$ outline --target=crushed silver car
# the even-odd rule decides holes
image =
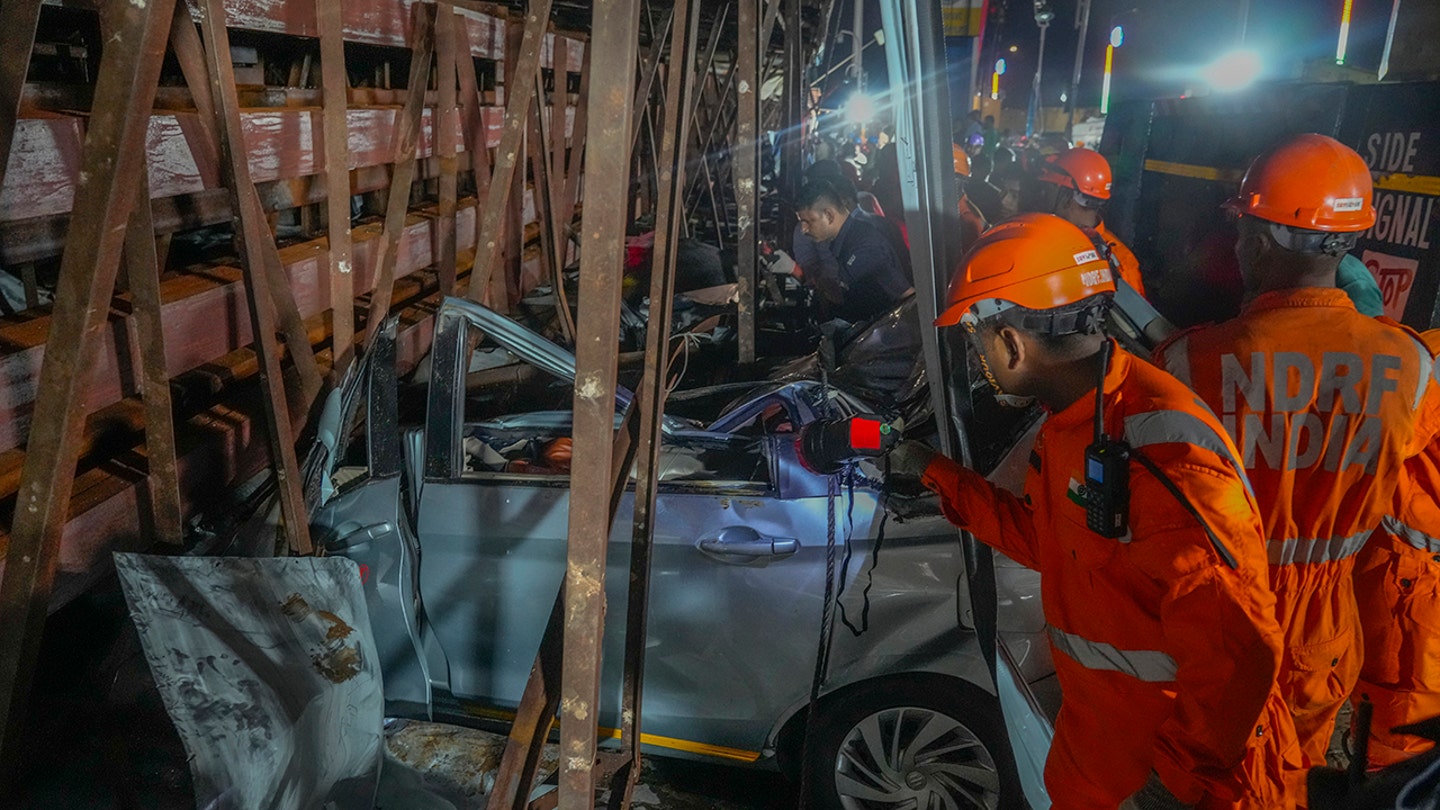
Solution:
[[[667,417],[664,429],[649,621],[643,743],[655,753],[769,767],[798,765],[820,626],[831,513],[837,545],[854,550],[840,601],[850,625],[868,610],[868,629],[855,634],[837,626],[810,750],[833,775],[819,787],[837,807],[997,807],[1002,793],[1019,790],[990,675],[967,620],[968,594],[958,533],[932,508],[892,508],[875,468],[859,464],[843,479],[817,474],[797,459],[796,432],[815,419],[874,412],[862,398],[817,380],[793,379],[761,383],[706,423]],[[574,356],[521,325],[473,302],[448,297],[437,311],[424,396],[402,396],[395,363],[395,323],[389,322],[328,404],[305,469],[313,535],[327,552],[357,561],[383,670],[387,714],[474,724],[506,720],[517,706],[563,573],[567,536],[569,396]],[[1052,676],[1036,574],[1001,562],[998,576],[1006,659],[1024,683],[1040,684]],[[484,339],[543,372],[555,394],[555,409],[496,414],[467,387],[467,373]],[[600,724],[603,736],[619,724],[624,609],[607,616]],[[621,501],[609,550],[608,602],[625,605],[633,490]],[[996,471],[1019,486],[1027,451],[1024,425]],[[617,395],[617,415],[631,394]]]

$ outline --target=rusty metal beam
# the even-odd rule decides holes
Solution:
[[[42,0],[7,0],[0,8],[0,54],[5,55],[0,60],[0,187],[4,186],[4,178],[15,133],[23,90],[38,23]]]
[[[558,592],[509,734],[485,810],[538,810],[536,805],[527,804],[543,748],[553,728],[560,703],[562,641],[564,629],[565,582],[563,577]],[[611,466],[613,471],[628,471],[615,474],[609,495],[609,514],[613,517],[624,493],[638,444],[639,424],[634,402],[623,414],[611,448]]]
[[[143,169],[146,128],[163,58],[173,0],[153,0],[147,3],[117,4],[109,20],[114,39],[102,57],[75,208],[77,220],[89,225],[74,232],[63,257],[56,289],[49,343],[39,382],[37,405],[21,481],[4,576],[0,583],[0,706],[6,714],[0,760],[0,795],[12,788],[30,688],[73,485],[85,400],[78,395],[88,380],[100,331],[105,327],[123,245],[126,223],[137,196],[135,178]]]
[[[412,50],[406,100],[393,134],[394,154],[394,169],[389,190],[377,266],[375,288],[372,293],[362,346],[368,346],[390,306],[394,285],[401,233],[408,213],[411,189],[416,169],[416,147],[419,139],[423,97],[428,84],[436,34],[435,5],[417,2],[411,9],[414,17]]]
[[[563,339],[568,343],[574,343],[575,329],[563,290],[564,283],[563,270],[563,226],[558,221],[555,198],[555,182],[553,168],[547,159],[547,136],[542,107],[537,104],[531,106],[526,142],[533,185],[533,195],[537,219],[541,224],[540,236],[542,269],[557,290],[556,317]],[[538,98],[543,98],[543,88],[537,75],[535,90]],[[563,108],[552,108],[552,116]]]
[[[249,166],[239,122],[238,95],[233,81],[215,90],[209,59],[186,4],[175,3],[171,26],[170,43],[195,102],[203,137],[199,139],[200,158],[210,165],[219,165],[222,180],[229,177],[222,156],[225,150],[217,123],[223,107],[217,101],[218,94],[229,88],[229,109],[235,109],[236,123],[233,143],[245,181],[237,191],[234,183],[227,183],[230,190],[232,220],[242,226],[235,229],[237,237],[250,222],[259,229],[268,219],[249,174]],[[303,419],[323,384],[303,322],[286,279],[273,238],[267,229],[263,237],[255,240],[254,246],[260,251],[258,277],[268,292],[279,318],[295,369],[300,379],[300,396],[293,406],[294,413]],[[233,76],[227,45],[225,63]],[[223,122],[219,129],[228,132],[228,122]]]
[[[572,230],[580,179],[582,174],[581,169],[588,136],[588,113],[589,89],[592,72],[590,68],[594,48],[587,42],[582,68],[579,94],[572,130],[569,164],[565,177],[564,187],[558,208],[560,221],[567,231],[567,241]]]
[[[565,593],[563,580],[542,637],[541,644],[511,725],[506,747],[486,804],[486,810],[524,810],[527,806],[543,748],[552,730],[558,705],[561,670],[563,611]]]
[[[654,84],[661,62],[661,55],[664,51],[671,33],[674,16],[674,7],[666,10],[662,23],[655,33],[643,60],[641,76],[635,95],[634,116],[632,122],[632,151],[641,133],[641,117],[648,110]]]
[[[491,286],[486,294],[491,306],[504,313],[509,313],[520,285],[522,241],[520,224],[523,216],[524,202],[523,191],[527,186],[523,157],[526,137],[522,136],[520,147],[522,151],[521,163],[517,168],[517,175],[506,188],[505,195],[496,202],[502,202],[505,207],[501,232],[501,252],[500,271],[491,275]],[[524,24],[513,20],[506,25],[506,59],[503,66],[505,76],[518,76],[519,59],[524,35]],[[531,85],[527,82],[525,86],[514,88],[514,92],[532,93]],[[508,82],[504,86],[507,102],[512,89]]]
[[[801,0],[784,0],[785,40],[785,71],[783,101],[785,108],[782,131],[781,150],[780,183],[782,206],[781,222],[793,221],[793,211],[788,203],[798,195],[803,178],[801,135],[805,105],[809,98],[804,77],[804,55],[805,43],[802,36]]]
[[[613,471],[613,453],[620,299],[626,224],[624,205],[587,205],[584,212],[576,354],[577,372],[573,405],[574,463],[570,499],[560,720],[560,810],[594,810],[598,699],[604,619],[605,554],[613,516],[610,499],[615,479],[629,470]],[[630,135],[638,45],[640,0],[616,0],[593,8],[592,42],[605,43],[605,50],[592,56],[593,79],[590,88],[592,140],[584,162],[588,186],[600,189],[628,188],[630,180]]]
[[[266,392],[265,405],[269,441],[287,539],[293,552],[306,555],[313,552],[304,504],[281,360],[275,341],[277,303],[285,298],[294,303],[282,272],[273,237],[255,214],[262,209],[249,172],[240,123],[237,93],[222,0],[204,0],[202,26],[212,101],[219,118],[219,151],[222,178],[232,194],[232,210],[238,213],[235,223],[236,241],[247,292],[246,298],[255,337],[255,346],[261,362],[260,381]],[[304,344],[287,335],[286,344],[292,358],[314,357],[297,310],[295,316]],[[276,272],[267,272],[271,255]]]
[[[558,203],[563,188],[566,169],[567,127],[569,113],[568,72],[556,71],[555,76],[554,88],[549,100],[549,114],[545,128],[546,135],[549,141],[549,175],[551,182],[550,192],[553,203]],[[557,245],[561,245],[561,264],[564,260],[563,242],[557,239]],[[543,98],[543,94],[537,90],[537,95]]]
[[[457,45],[459,22],[453,8],[437,7],[436,30],[436,67],[438,103],[434,119],[437,127],[436,144],[440,167],[438,206],[436,264],[443,294],[453,295],[456,279],[456,210],[458,195],[458,150],[460,145],[457,137],[458,119],[457,75],[458,59]]]
[[[508,71],[505,77],[506,111],[503,131],[483,210],[484,215],[477,223],[475,271],[471,276],[469,295],[472,300],[485,302],[501,251],[501,222],[508,207],[498,203],[511,193],[517,164],[520,158],[521,140],[525,132],[528,108],[534,95],[531,91],[535,77],[539,75],[541,48],[550,16],[551,0],[535,0],[528,4],[520,48],[513,74]]]
[[[640,422],[636,455],[638,459],[626,625],[621,737],[623,764],[611,785],[611,810],[629,807],[640,770],[640,735],[642,731],[643,687],[648,620],[649,586],[658,482],[662,418],[669,381],[669,350],[678,246],[685,214],[684,200],[686,155],[689,142],[689,97],[694,87],[694,75],[690,68],[698,38],[699,0],[677,0],[674,7],[675,31],[670,54],[662,144],[659,159],[660,206],[657,214],[650,289],[650,315],[646,342],[645,365],[638,391]]]
[[[456,61],[465,148],[469,156],[477,200],[481,210],[483,210],[490,177],[489,147],[487,130],[483,112],[485,108],[484,100],[479,91],[474,61],[468,54],[468,27],[461,31],[462,41],[465,45]]]
[[[756,224],[759,213],[759,164],[756,140],[759,111],[759,85],[758,0],[739,0],[737,58],[735,69],[738,75],[736,124],[732,155],[737,217],[738,355],[740,364],[755,362],[757,241]]]
[[[322,95],[322,115],[324,134],[326,215],[333,353],[332,378],[337,382],[343,377],[353,355],[354,337],[354,298],[353,247],[350,226],[350,186],[348,138],[348,80],[345,65],[341,4],[332,0],[314,0],[316,28],[319,33]]]
[[[150,207],[146,204],[135,204],[130,217],[125,246],[125,261],[136,332],[136,375],[145,410],[145,433],[148,468],[147,495],[153,532],[156,540],[173,546],[182,546],[184,541],[175,434],[169,380],[166,364],[159,281],[161,270]],[[137,176],[138,201],[149,200],[148,172],[142,170]]]

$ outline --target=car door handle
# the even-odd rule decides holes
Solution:
[[[781,538],[765,536],[750,527],[740,526],[732,526],[722,529],[716,537],[702,539],[698,545],[700,550],[708,555],[723,559],[734,558],[787,557],[796,553],[800,546],[798,540],[791,538]]]

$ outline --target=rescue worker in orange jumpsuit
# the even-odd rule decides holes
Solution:
[[[1146,295],[1138,260],[1132,251],[1114,234],[1106,229],[1100,212],[1111,197],[1112,175],[1108,161],[1096,151],[1082,147],[1076,147],[1064,152],[1047,156],[1039,167],[1036,179],[1047,186],[1049,193],[1041,194],[1035,204],[1037,210],[1053,213],[1094,234],[1097,247],[1102,244],[1110,251],[1123,279],[1141,295]]]
[[[1375,220],[1370,172],[1358,154],[1332,138],[1311,134],[1292,138],[1257,158],[1248,169],[1238,195],[1225,206],[1239,218],[1236,250],[1248,298],[1238,318],[1177,334],[1156,350],[1156,362],[1192,387],[1217,414],[1239,449],[1261,510],[1278,620],[1286,637],[1280,685],[1294,716],[1307,767],[1323,765],[1338,711],[1357,681],[1362,655],[1352,576],[1354,557],[1389,508],[1403,461],[1423,449],[1436,433],[1437,388],[1432,379],[1432,354],[1414,333],[1393,323],[1361,315],[1333,281],[1340,258]]]
[[[971,177],[971,162],[967,153],[961,146],[952,144],[953,167],[959,198],[958,209],[961,226],[961,238],[959,249],[962,254],[970,249],[989,226],[980,210],[967,195],[967,186]]]
[[[1433,442],[1425,451],[1405,463],[1390,512],[1356,559],[1354,580],[1365,653],[1353,701],[1368,700],[1374,706],[1368,750],[1371,766],[1389,766],[1429,750],[1433,743],[1418,736],[1393,733],[1392,729],[1440,715],[1440,606],[1440,446]],[[1440,330],[1431,330],[1421,336],[1433,352],[1440,349]]]
[[[1080,229],[1053,215],[1031,213],[992,227],[963,260],[936,326],[964,325],[996,392],[1035,397],[1050,413],[1036,440],[1022,498],[916,441],[904,441],[888,456],[891,476],[916,477],[938,495],[949,520],[1042,575],[1042,599],[1063,700],[1044,776],[1049,794],[1059,810],[1095,810],[1209,807],[1277,808],[1294,806],[1284,792],[1283,770],[1299,766],[1293,729],[1275,684],[1280,654],[1280,633],[1266,576],[1261,524],[1236,453],[1218,420],[1178,380],[1117,347],[1099,332],[1114,287],[1110,268]],[[1120,485],[1132,505],[1122,534],[1106,537],[1087,526],[1087,452],[1095,437],[1096,394],[1103,378],[1103,431],[1129,444]]]

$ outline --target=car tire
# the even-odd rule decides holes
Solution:
[[[940,677],[883,679],[833,696],[822,702],[808,751],[809,784],[815,807],[830,810],[860,810],[972,808],[991,810],[1026,807],[995,698],[962,681]]]

